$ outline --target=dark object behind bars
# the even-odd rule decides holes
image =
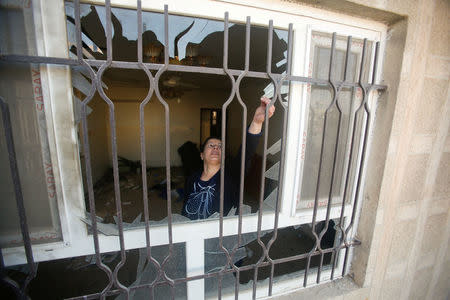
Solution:
[[[200,152],[197,147],[196,144],[190,141],[188,141],[178,148],[178,152],[181,158],[183,166],[183,172],[185,177],[187,177],[194,173],[195,171],[200,170],[202,166],[202,162],[200,158]]]

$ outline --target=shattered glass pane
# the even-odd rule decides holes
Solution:
[[[297,226],[278,229],[277,238],[270,248],[269,255],[274,260],[293,256],[308,253],[314,248],[316,239],[312,233],[310,224],[306,224]],[[242,267],[255,265],[260,260],[264,253],[257,240],[257,233],[248,233],[242,235],[240,247],[236,247],[238,239],[238,236],[228,236],[223,238],[223,245],[231,255],[233,249],[237,250],[231,260],[236,267]],[[227,269],[231,269],[231,266],[226,267],[227,263],[227,256],[220,246],[218,238],[205,240],[205,273],[211,273]],[[316,233],[319,234],[323,231],[323,235],[320,245],[323,250],[334,247],[339,241],[339,231],[336,231],[334,220],[330,220],[327,230],[325,230],[325,222],[319,222],[316,226]],[[307,263],[307,258],[295,260],[289,262],[276,264],[274,268],[274,280],[276,281],[284,276],[304,271]],[[241,271],[239,277],[240,291],[251,290],[253,286],[254,273],[254,269],[246,271]],[[222,276],[222,287],[224,295],[228,293],[233,294],[237,278],[235,272],[229,272]],[[208,297],[217,297],[218,281],[217,276],[205,279],[205,292]],[[269,278],[271,273],[271,265],[258,268],[258,284],[267,284]],[[273,236],[273,230],[261,231],[261,240],[266,246]],[[329,269],[332,262],[332,253],[324,254],[323,263],[323,269]],[[314,269],[318,267],[320,263],[320,255],[314,255],[311,259],[310,269]],[[266,257],[262,261],[267,261]]]
[[[54,299],[56,295],[62,299],[97,293],[101,292],[108,284],[109,280],[106,273],[97,266],[95,255],[84,256],[48,261],[39,263],[37,277],[30,282],[29,295],[32,299]],[[151,283],[157,278],[159,269],[151,262],[147,261],[147,252],[146,248],[126,250],[126,257],[125,264],[118,270],[118,282],[130,288],[137,286]],[[185,261],[185,243],[173,244],[172,256],[161,268],[170,279],[186,278]],[[101,253],[101,260],[112,272],[121,260],[120,251]],[[167,284],[155,284],[154,299],[170,299],[172,294],[172,288]],[[168,245],[151,247],[151,254],[160,265],[169,253]],[[10,278],[19,279],[28,272],[27,265],[7,268]],[[150,288],[131,290],[129,299],[149,299]],[[181,283],[174,286],[175,299],[186,299],[186,283]],[[125,299],[125,294],[107,297],[113,299]],[[156,282],[163,282],[162,278]]]
[[[170,124],[166,125],[165,108],[154,94],[143,109],[144,115],[146,170],[141,170],[140,105],[149,90],[149,79],[142,70],[107,68],[102,77],[102,88],[114,106],[108,106],[97,91],[89,103],[87,113],[88,132],[83,132],[81,125],[81,104],[91,88],[91,80],[87,71],[80,67],[73,67],[72,71],[75,118],[78,125],[78,135],[80,146],[80,158],[83,175],[86,209],[90,212],[84,149],[85,137],[89,140],[90,159],[96,209],[100,224],[99,230],[107,234],[117,234],[114,217],[116,213],[116,198],[112,165],[112,127],[115,126],[118,155],[119,183],[122,213],[127,230],[131,223],[141,226],[144,219],[144,186],[142,174],[146,175],[149,219],[153,222],[167,222],[167,202],[170,197],[174,222],[188,221],[182,215],[183,205],[187,198],[185,185],[188,178],[196,171],[203,168],[199,148],[203,140],[199,140],[203,132],[222,132],[215,127],[221,126],[221,116],[203,122],[200,112],[206,108],[221,113],[221,107],[230,95],[231,85],[228,76],[219,75],[166,71],[160,78],[158,87],[162,97],[169,107]],[[224,21],[174,15],[169,15],[169,64],[223,68]],[[271,149],[267,158],[267,169],[262,171],[263,137],[259,137],[259,144],[250,162],[246,166],[244,194],[244,214],[258,212],[261,183],[261,177],[265,177],[263,211],[274,211],[278,191],[279,167],[283,121],[290,86],[284,81],[281,85],[281,99],[275,103],[276,112],[270,120],[267,147]],[[226,150],[226,165],[238,156],[241,144],[242,126],[248,127],[262,96],[274,97],[275,85],[271,80],[245,77],[242,81],[239,91],[247,110],[247,124],[242,125],[243,109],[236,96],[227,109]],[[81,4],[82,51],[84,58],[106,60],[106,12],[104,6]],[[120,8],[112,8],[112,46],[113,60],[137,62],[137,15],[135,10]],[[143,62],[164,64],[164,17],[163,13],[143,11],[142,16]],[[249,71],[266,72],[268,26],[251,25]],[[246,24],[229,23],[228,68],[242,70],[246,61],[244,56]],[[287,68],[287,30],[273,29],[271,73],[284,74]],[[67,27],[70,55],[75,58],[76,51],[74,3],[66,2]],[[166,174],[166,126],[170,127],[170,191],[167,191],[168,184]],[[232,209],[224,214],[230,216],[237,213],[237,198]],[[115,124],[109,122],[114,107]],[[89,216],[83,220],[89,224]],[[218,217],[213,213],[209,218]]]

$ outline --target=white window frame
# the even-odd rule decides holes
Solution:
[[[88,234],[86,224],[81,221],[85,214],[84,197],[76,131],[72,102],[70,68],[66,66],[41,65],[42,84],[45,100],[51,154],[54,165],[54,175],[57,186],[58,203],[63,241],[32,246],[35,261],[43,261],[85,255],[95,254],[92,236]],[[229,11],[230,21],[245,23],[246,17],[251,16],[252,25],[267,25],[270,18],[277,28],[288,28],[289,23],[293,23],[294,37],[292,68],[293,75],[308,76],[309,53],[312,30],[329,33],[336,32],[340,35],[350,35],[356,38],[367,38],[372,41],[382,41],[386,35],[387,26],[377,22],[325,11],[289,3],[276,3],[267,0],[253,1],[236,0],[230,1],[215,1],[193,0],[188,1],[156,0],[142,3],[143,10],[162,11],[165,3],[169,5],[169,13],[223,20],[224,11]],[[291,83],[286,150],[285,162],[295,162],[295,168],[287,164],[284,171],[283,193],[278,228],[309,223],[312,219],[312,209],[296,211],[295,206],[301,163],[298,154],[301,147],[301,138],[305,123],[298,122],[298,115],[304,116],[306,108],[304,103],[294,99],[306,99],[306,84]],[[49,1],[32,1],[38,46],[38,55],[68,58],[67,43],[64,1],[53,0]],[[187,276],[203,274],[204,261],[203,240],[219,236],[219,219],[173,224],[173,243],[186,243],[186,264]],[[124,232],[125,248],[130,249],[146,247],[145,229],[136,229]],[[23,246],[3,249],[5,266],[27,263]],[[168,230],[166,225],[150,227],[151,246],[168,244]],[[99,234],[100,252],[120,251],[119,237]],[[204,279],[187,282],[188,298],[204,299]],[[223,236],[234,235],[238,232],[238,217],[232,217],[223,219]],[[256,232],[258,220],[257,215],[243,216],[242,233]],[[273,286],[274,294],[298,287],[298,279],[284,281]],[[273,229],[274,223],[274,212],[263,212],[261,231]],[[135,0],[116,0],[111,3],[113,7],[136,8]],[[317,209],[317,221],[325,220],[326,206]],[[331,209],[330,218],[339,218],[341,211],[340,205]],[[258,284],[257,296],[267,296],[267,289],[262,284]],[[329,272],[325,269],[322,273],[323,280],[329,280]],[[378,62],[381,64],[384,47],[382,43]],[[315,279],[314,272],[310,271],[309,280],[312,284]],[[82,1],[101,5],[104,1]],[[351,212],[351,204],[346,204],[345,212]],[[244,298],[248,291],[242,291]],[[234,296],[224,294],[224,298]]]
[[[301,107],[301,117],[300,130],[298,142],[298,148],[300,153],[300,157],[297,161],[294,185],[294,194],[291,196],[298,201],[298,195],[300,194],[304,167],[306,146],[308,139],[307,135],[308,129],[308,119],[311,93],[308,89],[310,85],[303,86],[302,95],[303,99]],[[307,50],[305,68],[306,76],[312,77],[310,66],[313,62],[310,61],[314,58],[309,54],[313,45],[313,32],[318,32],[332,35],[331,34],[336,31],[323,26],[308,26],[307,32],[308,38]],[[354,44],[355,39],[362,39],[366,38],[370,41],[373,41],[371,49],[371,56],[369,60],[369,65],[365,66],[365,70],[372,70],[373,68],[375,53],[375,42],[377,42],[379,37],[375,31],[371,36],[357,35],[361,33],[343,28],[343,34],[339,30],[339,35],[352,36]],[[312,208],[297,208],[297,202],[292,200],[291,207],[291,216],[298,216],[303,214],[308,211]],[[372,92],[367,95],[369,106],[374,110],[376,98]],[[333,205],[331,209],[340,211],[342,202],[337,202],[336,196],[332,198]],[[320,205],[321,201],[328,202],[328,198],[320,197],[318,209],[326,209],[327,205]],[[357,165],[352,168],[359,170],[361,165],[360,156],[361,152],[357,152],[358,157],[357,161]],[[350,199],[352,199],[356,190],[356,185],[352,184],[350,192],[351,196]],[[345,209],[347,211],[352,209],[352,205],[346,202]],[[357,149],[362,149],[363,140],[361,138]],[[344,164],[345,167],[348,163],[348,150],[345,155],[346,160]],[[372,78],[372,74],[368,71],[369,79],[369,83]],[[350,142],[351,132],[349,132],[349,136],[347,138],[349,144]],[[336,49],[345,50],[339,47],[336,42]],[[351,111],[351,117],[356,111]],[[365,128],[359,128],[363,133]],[[314,199],[308,199],[308,201],[314,201]],[[356,59],[361,60],[360,56]],[[344,167],[344,173],[347,169]],[[362,181],[364,183],[364,176]],[[358,128],[353,129],[357,130]]]

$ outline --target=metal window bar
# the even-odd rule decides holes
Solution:
[[[258,268],[270,266],[271,270],[269,281],[268,295],[272,296],[272,290],[275,265],[307,258],[303,284],[306,288],[312,255],[320,255],[320,264],[318,268],[316,283],[320,283],[324,254],[332,253],[331,281],[335,276],[338,252],[344,248],[345,254],[342,277],[346,272],[350,247],[360,244],[358,240],[351,240],[348,235],[354,224],[359,197],[370,128],[371,113],[368,103],[368,93],[372,90],[385,90],[387,86],[375,84],[380,43],[376,43],[375,57],[371,83],[363,83],[362,78],[367,41],[364,39],[358,83],[348,82],[348,65],[352,38],[348,37],[343,81],[332,80],[332,63],[334,58],[336,34],[333,32],[328,80],[324,80],[291,75],[293,25],[289,24],[287,70],[285,74],[271,73],[273,22],[269,20],[267,59],[266,73],[249,71],[250,46],[250,16],[246,19],[245,54],[245,70],[228,69],[228,12],[224,18],[224,41],[223,68],[169,65],[168,44],[168,6],[164,6],[164,64],[142,63],[142,14],[141,1],[137,0],[138,45],[137,62],[112,61],[111,0],[105,0],[106,14],[107,61],[83,59],[82,49],[80,13],[80,0],[74,0],[77,50],[77,59],[67,59],[51,57],[15,55],[0,55],[0,61],[8,62],[54,64],[85,67],[89,73],[92,85],[89,93],[82,103],[82,126],[84,133],[88,130],[87,113],[87,105],[92,99],[96,91],[108,105],[110,118],[115,197],[118,221],[121,260],[113,270],[101,262],[93,187],[88,134],[84,135],[84,145],[86,169],[86,176],[91,216],[93,241],[95,249],[96,265],[107,274],[109,282],[102,292],[81,296],[74,299],[95,299],[125,293],[127,300],[131,291],[144,288],[149,289],[153,300],[155,287],[159,285],[170,285],[173,299],[175,285],[195,280],[217,277],[219,281],[218,298],[222,298],[222,289],[221,280],[223,275],[232,272],[236,273],[235,292],[235,300],[239,298],[239,274],[243,271],[254,270],[252,298],[256,299]],[[242,139],[239,200],[238,233],[237,243],[230,252],[223,245],[224,172],[225,160],[222,155],[219,231],[219,239],[220,247],[227,257],[227,264],[219,271],[189,277],[172,279],[164,272],[164,266],[170,259],[173,253],[170,182],[170,130],[169,107],[159,92],[159,79],[165,71],[192,72],[229,76],[232,86],[229,97],[222,107],[222,143],[225,148],[226,116],[226,109],[235,96],[243,110],[242,117]],[[232,258],[241,242],[243,217],[242,213],[244,178],[244,163],[246,136],[247,108],[240,95],[239,87],[243,77],[270,79],[274,86],[274,95],[266,109],[262,170],[265,170],[267,155],[267,142],[269,123],[267,116],[269,108],[278,100],[283,108],[283,121],[281,153],[281,164],[279,169],[280,187],[283,179],[287,128],[288,104],[283,102],[281,96],[281,86],[284,81],[329,86],[333,91],[333,100],[325,112],[318,180],[317,184],[312,223],[315,244],[311,251],[307,253],[276,259],[270,257],[269,250],[277,238],[279,212],[282,190],[277,190],[273,236],[266,245],[261,239],[262,208],[265,181],[264,172],[261,177],[261,189],[259,197],[257,240],[263,251],[257,263],[253,265],[239,267],[232,263]],[[119,282],[118,273],[126,259],[120,194],[115,123],[115,113],[114,104],[106,95],[101,84],[102,75],[109,68],[136,69],[143,70],[148,77],[150,87],[147,95],[139,107],[140,123],[141,169],[146,170],[145,121],[144,109],[154,93],[165,110],[165,129],[167,196],[169,251],[161,264],[151,254],[147,177],[142,173],[147,262],[151,262],[160,271],[153,282],[128,288]],[[350,157],[345,177],[345,182],[340,219],[337,228],[342,234],[339,243],[333,248],[321,249],[320,242],[329,225],[333,180],[331,182],[324,229],[318,235],[315,231],[318,203],[318,199],[327,117],[328,111],[335,105],[341,119],[342,112],[337,100],[340,90],[344,88],[361,88],[363,100],[354,115],[350,148]],[[27,261],[31,271],[21,286],[7,277],[2,255],[0,251],[1,280],[13,288],[18,298],[25,298],[28,283],[36,276],[37,268],[33,258],[18,172],[8,107],[7,103],[0,97],[5,132],[18,209],[21,222],[21,227]],[[351,158],[361,153],[357,175],[356,192],[353,198],[353,209],[349,225],[345,228],[344,219],[345,200],[348,196],[350,171],[354,163]],[[355,145],[357,116],[359,112],[365,113],[365,119],[362,149]],[[335,176],[336,160],[340,126],[338,126],[331,177]],[[157,74],[153,77],[150,70],[156,70]],[[98,68],[97,72],[92,68]]]
[[[129,289],[120,283],[117,276],[120,269],[125,263],[126,258],[124,241],[123,230],[122,209],[120,193],[118,163],[116,138],[115,111],[114,104],[107,96],[104,91],[101,83],[102,75],[110,65],[112,58],[112,37],[111,14],[111,9],[110,2],[106,1],[106,38],[108,47],[107,48],[107,60],[100,67],[97,73],[95,84],[97,84],[97,90],[102,98],[107,104],[109,108],[109,117],[111,132],[111,141],[113,165],[114,191],[117,215],[118,222],[117,222],[119,233],[120,249],[121,261],[116,266],[113,272],[113,281],[115,286],[126,293],[129,298]]]
[[[149,91],[145,99],[141,102],[139,110],[140,118],[140,132],[141,154],[141,170],[146,170],[146,159],[145,136],[145,118],[144,109],[146,105],[150,100],[154,90],[154,79],[151,73],[143,64],[142,51],[142,12],[141,1],[138,1],[137,6],[138,30],[138,61],[141,69],[145,72],[149,79]],[[151,263],[160,270],[161,266],[157,260],[151,255],[149,221],[149,212],[148,197],[147,178],[146,174],[142,171],[143,193],[144,214],[146,241],[147,259],[147,263]],[[154,299],[154,290],[153,285],[158,281],[158,277],[151,282],[150,293],[150,299]]]
[[[100,252],[98,234],[96,213],[95,212],[95,203],[92,178],[92,173],[90,159],[90,153],[89,140],[86,134],[84,134],[83,139],[86,169],[86,180],[88,188],[89,205],[90,209],[93,239],[95,249],[96,265],[108,275],[109,284],[100,292],[100,299],[105,299],[106,295],[106,292],[110,290],[113,284],[113,275],[110,268],[102,262]],[[84,132],[87,132],[88,128],[87,117],[87,105],[92,99],[96,91],[95,80],[97,76],[92,67],[83,60],[81,36],[80,5],[78,0],[76,0],[75,7],[76,38],[77,46],[77,58],[80,65],[85,67],[89,72],[92,84],[89,93],[83,101],[82,104],[82,127]]]
[[[287,130],[288,109],[288,105],[282,101],[281,94],[281,86],[286,76],[281,78],[277,83],[278,87],[275,89],[277,92],[277,98],[283,108],[283,121],[282,136],[280,166],[278,175],[279,181],[279,186],[282,186],[284,178],[284,172],[281,171],[284,169],[285,161],[285,154]],[[272,293],[273,280],[275,264],[273,260],[270,258],[269,253],[271,247],[275,241],[277,237],[279,216],[280,202],[282,198],[282,190],[278,189],[277,192],[277,198],[275,206],[275,212],[274,229],[272,238],[268,241],[267,248],[266,256],[267,260],[271,263],[271,273],[269,279],[269,289],[268,293],[270,297]],[[293,25],[289,23],[288,34],[288,45],[287,60],[286,62],[287,66],[286,75],[291,75],[292,50],[293,30]],[[274,83],[273,74],[270,74]],[[288,101],[288,103],[290,99],[290,95]]]
[[[241,146],[241,163],[240,174],[243,174],[245,169],[244,162],[245,162],[246,140],[247,109],[247,108],[241,97],[239,90],[240,84],[242,80],[247,74],[249,70],[250,46],[250,17],[246,17],[246,22],[245,50],[245,63],[244,70],[238,77],[236,81],[236,95],[237,99],[243,110],[242,113],[242,131],[241,133],[242,137]],[[242,213],[244,190],[244,176],[241,176],[240,180],[239,199],[239,205],[238,228],[238,235],[237,244],[233,247],[232,252],[232,257],[236,252],[239,247],[240,247],[242,239]],[[232,268],[236,271],[235,290],[235,299],[238,299],[239,291],[239,284],[240,272],[238,267],[234,263]],[[221,222],[221,226],[223,226],[223,222]]]

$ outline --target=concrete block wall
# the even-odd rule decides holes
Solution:
[[[389,89],[382,97],[378,106],[372,149],[368,162],[364,201],[357,235],[362,242],[362,246],[356,248],[351,271],[352,281],[356,286],[347,290],[334,283],[285,295],[281,299],[448,299],[450,295],[450,251],[449,247],[450,227],[450,73],[450,2],[446,0],[381,0],[377,1],[361,0],[343,1],[346,5],[336,5],[336,1],[320,1],[322,2],[298,1],[304,3],[355,15],[366,15],[373,11],[372,18],[389,23],[389,39],[386,43],[383,78]]]

